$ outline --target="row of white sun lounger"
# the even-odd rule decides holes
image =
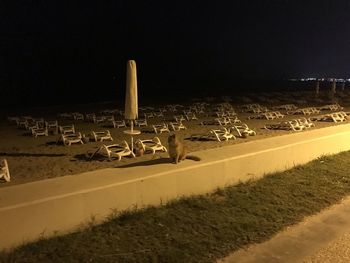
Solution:
[[[316,107],[297,108],[294,104],[286,104],[273,107],[271,112],[267,107],[257,104],[249,104],[241,105],[240,109],[246,112],[251,112],[260,114],[265,113],[269,115],[276,113],[278,115],[282,114],[277,110],[285,110],[287,115],[292,115],[301,114],[306,115],[317,114],[323,110],[338,111],[344,109],[338,103]],[[113,113],[120,112],[119,110],[105,110],[100,112],[105,114],[104,115],[98,116],[94,113],[83,114],[78,112],[66,113],[62,113],[58,114],[59,118],[78,120],[85,120],[97,123],[111,122],[116,121]],[[231,104],[227,103],[221,103],[221,104],[214,106],[213,113],[218,117],[233,117],[237,115]],[[181,115],[174,115],[174,118],[177,122],[180,117],[181,121],[198,120],[196,114],[198,111],[198,106],[190,106],[188,109],[182,110],[183,114]],[[33,118],[30,116],[22,116],[20,117],[9,117],[8,120],[16,122],[18,126],[25,126],[37,123],[44,123],[43,118]],[[153,111],[144,113],[144,120],[155,117],[164,117],[163,115],[159,115],[158,112]],[[159,113],[167,112],[167,108],[160,108]],[[264,115],[256,115],[256,119],[260,117],[264,118]],[[254,116],[250,117],[254,119]]]
[[[286,115],[283,114],[279,112],[281,111],[268,111],[270,112],[265,112],[255,115],[250,116],[246,119],[264,119],[271,120],[275,119],[282,118]]]
[[[333,105],[328,105],[321,108],[311,107],[297,109],[290,111],[286,111],[286,115],[310,115],[319,114],[321,110],[333,110],[339,108]],[[263,112],[256,115],[249,116],[248,119],[264,119],[271,120],[285,117],[285,113],[284,115],[279,111],[266,111],[268,112]]]
[[[58,141],[63,143],[65,145],[70,145],[73,143],[83,143],[83,136],[80,132],[76,133],[75,130],[74,124],[70,125],[58,126],[57,120],[49,123],[45,122],[46,124],[44,128],[38,128],[37,123],[34,127],[32,126],[28,126],[29,131],[36,137],[39,136],[48,136],[48,129],[53,127],[58,130],[61,135]],[[170,132],[169,124],[173,131],[185,130],[186,126],[181,122],[170,122],[170,124],[163,123],[158,125],[152,125],[153,129],[156,134],[160,134],[164,132]],[[328,121],[341,122],[345,121],[347,117],[347,113],[343,112],[335,112],[337,113],[332,113],[309,118],[310,121]],[[234,124],[242,122],[236,117],[231,117],[215,118],[214,121],[204,122],[200,123],[203,125],[208,124],[212,124],[216,125],[225,126],[229,124]],[[289,121],[285,121],[278,124],[268,124],[264,127],[271,129],[274,127],[280,127],[281,129],[285,129],[300,130],[300,128],[292,124],[297,122],[294,120]],[[97,131],[99,132],[92,131],[91,135],[94,141],[113,140],[113,139],[108,129],[107,131]],[[274,119],[283,117],[283,115],[277,114],[280,112],[270,112],[269,115],[263,114],[266,119]],[[116,124],[114,127],[126,127],[125,121],[120,121],[121,123]],[[306,120],[305,118],[295,119],[298,120]],[[145,122],[144,125],[148,125]]]
[[[267,124],[263,127],[266,129],[271,130],[285,130],[300,131],[304,130],[308,128],[314,127],[314,123],[313,123],[309,120],[303,117],[303,118],[296,119],[285,121],[284,121],[277,123],[273,123]]]
[[[27,129],[34,137],[43,136],[47,136],[51,132],[55,134],[59,133],[66,133],[61,131],[61,126],[58,126],[57,120],[51,121],[46,121],[42,118],[33,118],[30,116],[23,116],[19,117],[9,117],[9,121],[15,121],[18,127]],[[234,123],[239,123],[240,121],[237,116],[232,107],[229,103],[223,103],[216,107],[215,112],[218,117],[213,120],[215,121],[204,121],[200,124],[210,124],[224,126]],[[316,108],[317,107],[311,107],[296,109],[295,104],[286,104],[284,105],[276,106],[275,109],[282,109],[287,110],[286,115],[292,115],[296,114],[311,115],[318,114],[322,110],[330,110],[343,109],[339,104],[331,104]],[[174,131],[187,128],[181,123],[184,121],[197,120],[196,115],[190,111],[183,109],[184,115],[174,115],[175,122],[171,122],[170,125]],[[115,128],[120,128],[127,127],[125,120],[116,121],[113,116],[101,116],[97,118],[94,114],[86,114],[86,118],[92,117],[96,123],[103,122],[111,122],[111,125]],[[248,119],[264,119],[271,120],[285,117],[280,111],[267,111],[248,117]],[[324,121],[331,120],[335,122],[340,122],[345,120],[338,112],[314,117],[312,119]],[[152,126],[156,133],[166,131],[170,128],[162,127],[165,125],[161,124]],[[258,104],[249,104],[241,106],[242,109],[264,109]],[[148,126],[147,118],[135,120],[135,125],[140,127],[144,126]],[[82,114],[76,112],[67,114],[67,116],[75,116],[74,118],[78,120],[81,119]],[[68,129],[67,133],[75,133],[75,131],[69,131]]]
[[[57,121],[45,121],[42,119],[34,119],[30,117],[15,118],[17,126],[26,128],[34,137],[43,136],[48,136],[49,132],[53,130],[54,134],[59,133],[68,136],[62,136],[61,140],[64,142],[73,137],[72,141],[80,142],[82,135],[75,132],[74,124],[71,125],[59,126]],[[152,125],[153,130],[157,134],[165,132],[170,132],[169,125],[173,131],[185,130],[186,126],[182,122],[184,119],[182,115],[175,115],[176,122],[171,122],[168,124],[164,123],[157,125]],[[347,113],[343,112],[336,112],[334,113],[326,114],[309,118],[312,121],[326,121],[341,122],[345,121],[347,117]],[[212,121],[204,121],[200,123],[203,125],[217,125],[224,126],[241,122],[236,115],[231,117],[226,117],[216,118]],[[271,112],[267,112],[257,115],[248,117],[248,119],[264,119],[271,120],[281,118],[285,116],[278,111]],[[125,120],[120,121],[113,121],[113,128],[120,128],[127,127]],[[311,107],[302,109],[298,112],[303,112],[308,114],[320,112],[315,108]],[[148,124],[146,119],[135,120],[135,125],[140,127],[143,126],[147,126]],[[105,134],[104,136],[109,137]]]
[[[309,115],[316,114],[320,113],[320,109],[319,109],[315,107],[305,107],[307,108],[302,108],[293,110],[291,111],[287,111],[287,115],[298,115],[296,114]]]
[[[112,135],[111,134],[109,130],[104,130],[106,131],[91,131],[91,133],[87,135],[83,135],[79,132],[63,133],[59,136],[58,143],[63,143],[63,145],[70,146],[71,144],[78,143],[82,144],[91,140],[96,142],[98,141],[102,142],[103,141],[113,141]]]
[[[214,129],[210,131],[210,135],[211,133],[217,141],[221,141],[225,140],[226,141],[230,139],[234,139],[234,141],[237,137],[241,137],[244,138],[250,136],[255,136],[256,132],[248,127],[245,123],[241,125],[234,125],[233,127],[229,128],[224,127],[220,129]],[[237,132],[237,135],[234,134],[234,132]]]
[[[112,115],[97,115],[94,113],[90,113],[84,114],[75,112],[73,113],[64,113],[58,114],[58,117],[62,119],[77,120],[84,120],[89,122],[98,123],[112,122],[115,121],[115,117],[112,113]],[[196,108],[192,108],[189,110],[183,110],[183,116],[186,118],[183,120],[197,120],[196,114],[200,113],[204,113],[205,112]],[[145,119],[155,118],[160,117],[164,117],[163,110],[158,110],[160,111],[156,111],[146,112],[143,114]],[[102,113],[106,113],[105,111]]]
[[[61,134],[59,141],[65,145],[69,146],[74,143],[79,143],[83,144],[85,138],[91,139],[95,141],[105,141],[107,140],[112,141],[113,139],[108,129],[105,131],[94,132],[93,130],[89,136],[82,136],[80,132],[76,133]],[[237,136],[242,137],[250,136],[252,135],[256,135],[256,132],[252,130],[245,124],[239,125],[233,125],[229,130],[237,132]],[[210,135],[214,135],[219,142],[224,138],[230,137],[226,134],[227,128],[221,129],[214,129],[210,131]],[[158,125],[161,127],[155,127],[156,135],[164,132],[171,132],[166,124]],[[233,134],[232,138],[236,137]]]
[[[264,106],[262,106],[259,104],[243,104],[245,105],[241,105],[241,107],[240,107],[243,112],[254,113],[260,113],[267,112],[268,110],[268,108]]]
[[[216,125],[225,126],[231,124],[241,123],[241,121],[237,116],[233,116],[231,117],[221,117],[215,118],[212,120],[203,121],[199,124],[204,125]]]
[[[213,129],[208,132],[210,133],[200,134],[195,134],[191,135],[190,139],[193,140],[211,140],[222,141],[226,141],[230,139],[235,139],[238,137],[245,138],[249,136],[255,136],[256,132],[248,127],[248,125],[243,123],[244,124],[237,125],[233,125],[233,126],[229,128],[223,127],[219,129]]]
[[[238,126],[234,126],[228,129],[224,127],[221,129],[215,129],[211,130],[208,134],[195,135],[191,136],[191,140],[198,139],[210,139],[220,141],[232,139],[236,139],[236,135],[232,134],[235,130],[239,137],[244,137],[256,135],[256,132],[252,130],[245,124]],[[115,158],[120,161],[122,157],[127,156],[135,157],[135,153],[131,149],[128,143],[124,140],[119,144],[106,145],[104,144],[91,153],[88,158],[92,159],[96,155],[101,155],[111,160]],[[158,151],[167,152],[167,148],[163,145],[158,137],[154,137],[153,139],[149,139],[143,140],[139,139],[134,144],[136,152],[138,152],[141,150],[145,153],[150,152],[154,154]]]
[[[347,117],[347,113],[343,112],[338,112],[314,117],[309,119],[302,118],[276,123],[267,124],[263,127],[266,129],[277,129],[286,130],[301,131],[307,128],[313,127],[315,125],[310,121],[328,121],[341,122],[345,121]],[[104,141],[108,140],[112,141],[113,139],[109,130],[103,131],[92,131],[89,136],[84,136],[79,132],[75,132],[74,125],[67,125],[65,126],[59,126],[59,131],[61,134],[58,142],[62,142],[64,145],[69,146],[72,144],[77,143],[83,144],[86,139],[97,141]],[[235,137],[229,129],[224,128],[220,129],[212,129],[207,139],[213,135],[218,141],[230,139]],[[246,124],[239,125],[235,125],[230,129],[234,129],[241,138],[244,135],[256,135],[255,131],[250,130]],[[164,123],[159,125],[153,125],[155,133],[158,134],[165,132],[170,132],[169,125]],[[175,123],[171,122],[172,130],[176,131],[187,128],[181,123]],[[229,123],[217,122],[221,125],[226,125]],[[205,135],[199,136],[202,140],[205,136]],[[196,137],[192,135],[192,139]],[[44,133],[47,137],[47,132]]]
[[[324,110],[334,111],[338,111],[344,109],[339,104],[335,103],[336,104],[331,104],[325,105],[318,107],[309,107],[299,108],[293,104],[286,104],[272,107],[272,110],[282,110],[286,111],[286,114],[289,115],[301,114],[306,115],[316,114]],[[271,111],[266,107],[259,104],[245,104],[240,107],[241,111],[251,113],[263,113]]]
[[[341,111],[340,112],[336,112],[312,117],[308,118],[312,121],[331,121],[337,123],[346,121],[348,116],[349,116],[349,113]]]
[[[272,107],[272,111],[266,107],[258,104],[245,104],[240,107],[241,111],[248,112],[259,114],[249,117],[250,119],[254,118],[271,119],[276,118],[276,114],[278,115],[277,118],[280,118],[282,114],[277,110],[285,110],[287,115],[293,115],[300,114],[307,115],[316,114],[323,110],[330,110],[332,111],[344,109],[338,104],[332,104],[326,105],[319,107],[312,107],[298,108],[293,104],[286,104]],[[106,111],[102,111],[101,113],[110,113],[113,115],[106,115],[98,116],[94,113],[89,113],[84,116],[82,113],[75,112],[71,113],[63,113],[59,114],[60,119],[61,118],[77,120],[83,120],[90,121],[96,123],[107,123],[105,122],[113,123],[116,119],[112,113],[118,111],[116,112],[121,113],[117,110],[110,110]],[[218,106],[214,109],[214,113],[219,117],[232,117],[237,115],[231,104],[223,103]],[[203,105],[199,110],[197,106],[192,106],[187,110],[183,110],[182,121],[187,120],[187,121],[194,120],[198,120],[196,114],[201,113],[205,113]],[[145,112],[144,117],[145,120],[152,118],[159,117],[164,117],[163,113],[168,110],[165,108],[160,108],[158,112],[157,111]]]
[[[25,127],[36,137],[41,136],[48,136],[49,130],[54,128],[55,132],[61,134],[57,142],[61,142],[65,145],[70,145],[74,143],[83,143],[84,137],[87,138],[79,132],[76,132],[74,124],[68,125],[58,125],[58,121],[54,121],[46,122],[42,119],[33,121],[28,120],[32,117],[28,117],[25,122],[26,123]],[[175,115],[174,118],[177,122],[171,122],[168,124],[164,123],[157,125],[151,125],[155,133],[158,134],[165,132],[170,132],[170,128],[174,131],[185,130],[186,126],[182,122],[184,119],[183,115]],[[113,140],[111,136],[109,131],[96,132],[92,131],[92,136],[95,141],[102,139],[103,140]],[[216,118],[214,124],[225,125],[229,123],[238,123],[241,121],[236,117],[230,117]],[[113,128],[120,128],[127,127],[126,123],[123,119],[122,121],[113,121]],[[147,120],[145,119],[143,120],[136,120],[135,125],[140,127],[143,126],[147,126]],[[33,125],[27,124],[29,123],[33,123]]]
[[[228,116],[226,117],[218,117],[211,121],[202,121],[201,124],[204,125],[216,125],[225,126],[230,124],[241,123],[237,116]],[[286,116],[279,111],[272,111],[268,112],[264,112],[257,115],[249,116],[248,119],[261,119],[272,120],[282,118]],[[171,125],[173,131],[176,131],[187,128],[182,124],[182,121],[186,120],[182,115],[178,115],[173,117],[177,122],[170,122],[170,127]],[[288,114],[298,114],[309,115],[319,113],[319,110],[313,107],[305,108],[293,112]],[[324,120],[333,119],[335,123],[342,121],[342,118],[337,117],[338,113],[333,113],[329,114],[323,115],[321,117],[317,117],[317,120]],[[153,129],[154,129],[155,133],[170,132],[168,124],[163,123],[158,125],[152,125]],[[127,126],[124,120],[120,121],[113,121],[113,128],[122,128]],[[135,125],[140,127],[143,126],[147,126],[147,118],[142,120],[135,120]]]
[[[232,139],[236,139],[237,136],[244,137],[256,135],[256,132],[250,129],[245,123],[241,125],[236,125],[228,129],[224,127],[221,129],[215,129],[211,130],[208,134],[197,135],[197,139],[210,139],[220,141]],[[121,144],[103,145],[90,155],[90,158],[92,158],[97,154],[105,156],[109,159],[117,158],[119,160],[124,156],[130,156],[135,157],[135,153],[131,151],[130,147],[126,141],[123,141]],[[155,136],[152,140],[148,139],[144,140],[139,139],[134,144],[137,150],[138,149],[142,148],[143,152],[152,152],[154,155],[156,151],[166,152],[167,150],[165,146],[163,146],[159,138]],[[78,136],[71,134],[61,135],[65,145],[70,145],[73,143],[83,143],[82,137],[80,132]],[[96,140],[103,141],[107,139],[109,140],[113,140],[108,131],[105,133],[99,132],[94,134]],[[192,140],[196,138],[194,134],[191,138]],[[237,135],[233,134],[233,132],[237,132]]]
[[[206,112],[208,104],[202,103],[196,103],[187,107],[180,105],[175,104],[173,105],[168,105],[165,107],[158,108],[156,111],[154,107],[139,107],[140,111],[142,111],[145,118],[164,117],[164,112],[177,112],[182,111],[184,115],[189,115],[202,114]],[[63,113],[59,113],[58,116],[59,118],[75,120],[84,120],[91,121],[95,123],[98,123],[110,120],[111,122],[114,118],[114,116],[123,116],[123,111],[116,109],[106,109],[99,112],[103,116],[98,116],[94,113],[83,114],[79,112]],[[219,117],[227,117],[226,116],[222,116],[222,112],[227,112],[229,117],[230,116],[236,115],[235,111],[232,105],[226,102],[215,105],[211,108]],[[250,104],[246,104],[239,106],[240,111],[246,112],[257,113],[261,113],[265,112],[270,111],[266,106],[263,106],[257,103]],[[298,114],[298,112],[304,113],[298,107],[293,104],[286,104],[272,107],[272,110],[284,110],[292,114]],[[344,109],[337,103],[326,105],[319,107],[307,107],[310,108],[314,108],[320,111],[324,110],[328,110],[335,111]],[[307,108],[304,108],[307,115],[308,113]],[[192,119],[192,117],[190,116],[187,118]]]
[[[92,159],[96,155],[101,155],[111,160],[115,158],[120,161],[122,157],[127,156],[136,157],[135,153],[131,150],[128,143],[124,140],[119,144],[106,145],[104,144],[96,149],[94,152],[90,154],[89,158]],[[158,151],[167,152],[167,148],[163,145],[158,137],[154,137],[153,139],[147,139],[143,140],[139,139],[134,143],[136,152],[141,152],[145,153],[150,152],[154,154]]]

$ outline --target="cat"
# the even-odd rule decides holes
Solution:
[[[188,159],[190,159],[195,161],[199,161],[202,159],[196,156],[186,154],[186,149],[182,141],[180,141],[180,140],[176,134],[170,134],[168,138],[168,146],[169,156],[172,162],[176,164],[183,160]]]
[[[135,144],[136,148],[134,150],[136,156],[140,157],[144,155],[145,151],[143,147],[141,142],[138,139],[138,142],[137,140]]]

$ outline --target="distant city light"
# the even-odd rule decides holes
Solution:
[[[325,81],[334,82],[332,81],[341,82],[350,82],[350,78],[345,79],[335,78],[321,78],[310,77],[306,78],[293,78],[288,80],[293,81],[299,81],[303,82],[312,81]]]

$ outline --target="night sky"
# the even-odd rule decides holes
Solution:
[[[350,1],[334,1],[263,0],[201,1],[197,0],[179,1],[58,1],[50,0],[26,1],[0,0],[0,27],[1,31],[0,54],[0,83],[1,95],[7,105],[32,105],[57,104],[123,99],[125,86],[125,66],[128,59],[136,60],[138,68],[139,94],[145,97],[159,96],[166,91],[167,96],[178,96],[185,91],[205,95],[207,91],[220,90],[233,93],[238,90],[246,89],[260,81],[277,81],[308,76],[349,78],[350,60]]]

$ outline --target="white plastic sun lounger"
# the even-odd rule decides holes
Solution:
[[[142,150],[146,153],[147,151],[151,151],[153,155],[154,154],[158,151],[167,152],[167,150],[165,146],[163,145],[158,137],[154,137],[153,139],[148,139],[142,140],[140,139],[135,142],[135,144],[138,148],[142,148]]]
[[[170,131],[167,124],[163,123],[164,124],[156,125],[152,125],[155,133],[158,134],[160,134],[164,132],[169,132],[170,134]]]
[[[36,138],[39,136],[48,136],[48,128],[46,127],[41,128],[37,127],[36,128],[32,128],[31,131],[32,135]]]
[[[60,141],[66,146],[71,146],[71,144],[76,143],[78,143],[83,144],[82,137],[81,133],[79,132],[77,133],[61,134]]]
[[[11,179],[9,169],[8,164],[6,159],[3,159],[0,164],[0,179],[4,179],[6,182],[10,182]]]
[[[92,136],[95,141],[95,142],[100,141],[101,141],[101,142],[106,140],[113,141],[113,139],[109,130],[105,130],[107,131],[96,131],[98,132],[93,131],[91,132]]]
[[[226,141],[230,139],[234,139],[235,141],[236,137],[226,128],[224,127],[221,129],[214,129],[209,132],[211,133],[215,136],[218,141],[222,141],[224,140]]]
[[[135,125],[139,127],[144,126],[144,127],[148,126],[148,123],[146,118],[144,119],[136,119],[135,121]]]
[[[68,134],[72,133],[73,134],[75,133],[75,129],[74,124],[71,125],[59,126],[59,132],[62,134]]]
[[[171,126],[173,131],[185,130],[187,129],[185,125],[181,122],[170,122],[170,126]]]
[[[249,128],[247,124],[241,123],[243,124],[237,125],[232,126],[231,131],[234,130],[237,132],[239,137],[243,137],[254,136],[256,135],[256,132],[253,130]]]
[[[122,128],[126,127],[126,123],[125,120],[122,120],[118,121],[114,120],[113,122],[112,120],[113,127],[116,128]]]
[[[117,144],[107,145],[103,145],[96,150],[90,157],[91,160],[93,158],[95,154],[99,154],[105,157],[109,157],[107,158],[111,161],[114,157],[115,158],[119,161],[120,161],[122,157],[127,156],[135,157],[135,155],[131,150],[127,142],[125,140],[121,142],[123,143]]]
[[[296,120],[289,120],[291,121],[286,121],[278,123],[268,124],[265,125],[264,128],[270,130],[284,130],[301,131],[307,128],[306,127],[302,125]]]
[[[348,114],[344,112],[334,112],[336,113],[332,113],[318,116],[312,117],[309,119],[312,121],[329,121],[337,123],[346,121],[347,119]]]

